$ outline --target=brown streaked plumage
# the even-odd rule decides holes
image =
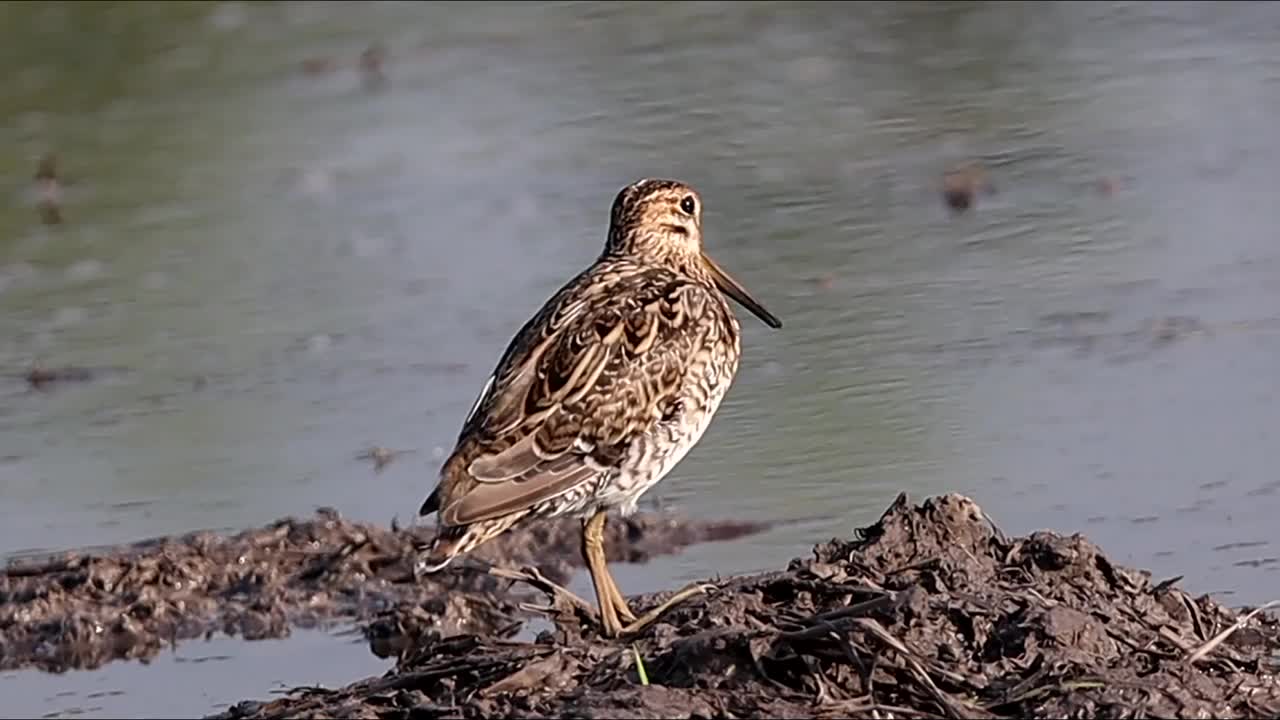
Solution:
[[[781,323],[702,252],[701,197],[690,187],[674,180],[644,179],[621,190],[614,200],[606,245],[598,260],[559,290],[516,334],[478,398],[441,470],[438,485],[419,509],[421,515],[437,512],[440,530],[418,567],[430,573],[522,521],[571,514],[583,519],[583,553],[594,580],[605,635],[638,630],[655,616],[637,622],[604,564],[603,531],[606,511],[617,507],[624,515],[634,511],[639,497],[668,473],[701,438],[735,376],[740,354],[740,326],[724,295],[728,294],[776,329]],[[694,593],[681,593],[660,610]]]

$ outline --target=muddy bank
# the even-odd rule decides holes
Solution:
[[[428,634],[385,675],[336,690],[303,689],[271,702],[245,701],[218,718],[645,717],[1276,717],[1280,710],[1280,622],[1273,613],[1243,614],[1178,589],[1176,579],[1155,583],[1146,573],[1115,565],[1088,539],[1046,532],[1006,539],[967,498],[951,495],[913,505],[901,496],[877,523],[852,538],[816,546],[811,558],[796,560],[784,571],[712,582],[718,590],[676,608],[631,644],[606,642],[568,622],[528,643],[478,633]],[[632,599],[639,610],[656,598]],[[642,659],[647,686],[638,671],[637,654]]]
[[[527,616],[517,604],[533,599],[523,585],[506,590],[508,583],[476,570],[486,560],[505,566],[534,566],[553,581],[564,582],[579,563],[579,522],[567,520],[513,532],[475,552],[475,561],[414,581],[411,571],[415,546],[431,538],[433,528],[391,529],[349,521],[324,508],[308,519],[291,518],[234,535],[200,532],[93,552],[67,553],[38,562],[12,561],[0,573],[0,671],[33,666],[53,672],[94,668],[116,659],[147,659],[179,641],[220,632],[249,639],[283,637],[294,627],[312,627],[338,621],[357,621],[377,654],[394,652],[425,632],[501,634]],[[758,524],[689,521],[666,513],[640,513],[629,520],[610,523],[607,547],[612,561],[637,562],[698,542],[728,539],[764,529]]]

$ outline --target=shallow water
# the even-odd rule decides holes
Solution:
[[[616,573],[628,592],[655,590],[707,575],[776,567],[818,542],[874,520],[898,491],[969,493],[1008,531],[1084,531],[1117,558],[1238,604],[1280,597],[1280,550],[1273,541],[1280,486],[1269,464],[1280,414],[1274,358],[1280,349],[1280,208],[1272,198],[1280,161],[1273,120],[1280,111],[1280,14],[1273,3],[1021,3],[817,4],[234,4],[29,3],[0,6],[0,54],[11,74],[0,100],[0,248],[0,446],[0,555],[117,542],[200,527],[241,528],[327,504],[362,520],[410,519],[472,400],[510,336],[548,295],[598,253],[614,192],[643,175],[680,176],[702,189],[711,251],[786,323],[775,333],[743,312],[745,355],[738,381],[704,441],[651,498],[694,514],[805,521]],[[181,687],[180,662],[52,676],[18,672],[0,676],[6,708],[101,714],[198,713],[287,684],[350,680],[386,666],[357,645],[321,634],[271,644],[218,641],[235,662],[205,663],[202,698],[174,695],[162,709],[148,688]],[[943,168],[963,159],[983,160],[998,191],[967,214],[952,217],[936,192]],[[44,152],[56,151],[65,182],[61,225],[42,225],[31,178]],[[100,379],[31,391],[20,377],[33,362],[103,368]],[[386,46],[385,84],[367,87],[357,65],[373,42]],[[411,451],[378,474],[355,455],[372,443]],[[257,662],[288,668],[289,678],[239,671]],[[125,692],[94,704],[83,699],[104,689]]]
[[[295,630],[288,639],[248,643],[223,636],[184,644],[148,663],[112,663],[92,673],[51,674],[23,671],[0,674],[0,686],[5,688],[5,716],[16,718],[62,717],[141,717],[156,718],[197,717],[224,709],[228,698],[238,698],[245,687],[254,687],[263,699],[299,686],[338,686],[353,680],[352,672],[361,677],[381,673],[387,664],[369,653],[364,640],[316,630]],[[297,662],[304,656],[336,658],[338,662]]]

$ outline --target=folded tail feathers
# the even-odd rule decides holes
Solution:
[[[424,501],[419,510],[419,516],[425,516],[438,511],[440,506],[439,493],[439,487],[437,486]]]
[[[445,536],[442,532],[419,554],[413,569],[416,575],[431,574],[442,570],[457,556],[461,554],[463,538]]]
[[[452,559],[470,552],[481,545],[497,537],[518,523],[527,515],[528,510],[490,520],[462,525],[444,525],[440,526],[435,537],[425,549],[421,551],[415,563],[415,574],[434,573],[446,567]]]

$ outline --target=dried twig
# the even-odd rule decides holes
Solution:
[[[1280,600],[1274,600],[1256,608],[1240,618],[1236,622],[1207,641],[1191,654],[1186,660],[1188,664],[1192,664],[1204,658],[1234,633],[1246,626],[1249,622],[1261,613],[1273,607],[1280,606]]]
[[[953,698],[940,689],[918,661],[914,653],[876,621],[868,618],[859,618],[855,622],[867,630],[878,639],[895,650],[938,705],[952,718],[965,719],[973,717],[990,717],[989,713]]]
[[[833,611],[817,614],[803,620],[800,622],[813,626],[803,630],[780,633],[781,638],[791,641],[809,639],[826,636],[836,626],[835,621],[867,614],[883,609],[895,606],[902,594],[886,595]]]

